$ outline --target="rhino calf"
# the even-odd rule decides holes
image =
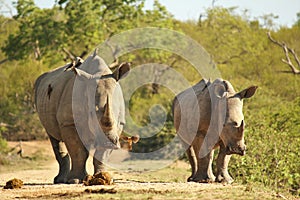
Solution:
[[[187,181],[200,182],[211,182],[213,181],[230,183],[234,181],[228,172],[228,164],[232,154],[244,155],[246,148],[244,141],[244,132],[245,124],[242,110],[243,104],[243,99],[252,97],[256,93],[257,86],[253,86],[236,93],[230,82],[222,79],[217,79],[213,82],[202,80],[192,87],[182,92],[176,96],[173,102],[173,107],[174,125],[178,135],[186,146],[188,151],[186,151],[192,170],[192,174]],[[217,173],[215,178],[213,173],[212,166],[214,151],[219,146],[219,153],[216,161]]]
[[[121,148],[125,150],[130,151],[132,150],[133,144],[136,144],[139,140],[140,139],[139,135],[132,136],[128,136],[122,135],[120,137],[120,142]]]

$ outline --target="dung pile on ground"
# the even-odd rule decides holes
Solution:
[[[117,192],[117,190],[113,188],[105,189],[107,188],[102,188],[100,189],[93,189],[95,190],[90,189],[86,189],[85,192],[88,193],[93,193],[104,194],[108,193],[109,194],[116,194]]]
[[[101,172],[94,175],[95,176],[87,175],[83,181],[83,182],[85,186],[98,185],[111,185],[113,184],[113,180],[111,176],[108,172]]]
[[[14,178],[14,179],[8,181],[4,187],[4,189],[14,189],[21,188],[23,185],[23,181],[19,179]]]

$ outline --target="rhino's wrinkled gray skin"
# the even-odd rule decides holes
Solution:
[[[120,147],[119,138],[125,123],[125,111],[123,95],[118,80],[122,78],[130,69],[129,63],[122,64],[112,73],[103,60],[99,57],[96,52],[86,59],[82,65],[77,69],[73,69],[76,75],[71,71],[64,72],[65,66],[43,74],[36,80],[35,87],[35,102],[37,111],[42,124],[48,134],[57,160],[59,164],[59,173],[54,179],[54,183],[80,183],[86,175],[86,163],[89,153],[89,148],[95,147],[95,153],[93,161],[94,169],[95,174],[104,170],[103,162],[112,149]],[[106,144],[110,144],[109,148]]]
[[[245,124],[242,110],[244,98],[250,98],[256,91],[257,87],[253,86],[237,93],[227,80],[217,79],[213,82],[202,80],[192,87],[184,91],[176,96],[173,102],[174,125],[179,136],[187,146],[187,154],[192,170],[192,174],[187,181],[202,182],[209,182],[213,181],[230,183],[234,181],[228,173],[228,163],[232,154],[244,155],[246,148],[244,141],[244,128]],[[212,168],[214,149],[220,146],[219,154],[216,161],[217,173],[215,178]]]

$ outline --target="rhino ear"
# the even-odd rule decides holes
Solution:
[[[113,77],[117,80],[115,81],[119,81],[122,77],[123,79],[127,74],[128,76],[128,73],[130,70],[131,63],[125,62],[123,63],[121,63],[117,69],[113,72]]]
[[[252,97],[255,93],[258,87],[259,86],[252,86],[248,88],[243,90],[235,95],[239,96],[241,99],[248,98]]]
[[[218,98],[222,98],[226,97],[228,93],[227,92],[225,86],[222,84],[215,84],[214,89],[214,93]]]
[[[97,47],[94,51],[93,56],[94,57],[98,55],[98,49]]]

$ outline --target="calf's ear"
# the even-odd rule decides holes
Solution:
[[[259,86],[252,86],[248,88],[243,90],[236,94],[238,96],[242,99],[247,98],[248,98],[252,97],[255,93],[258,87]]]
[[[125,62],[123,63],[121,63],[117,69],[113,72],[113,77],[114,77],[116,81],[118,81],[122,78],[123,78],[127,75],[130,70],[131,63]]]
[[[120,139],[124,141],[128,141],[129,139],[129,137],[122,135],[121,134]]]
[[[137,143],[138,142],[140,138],[139,135],[136,135],[131,137],[133,142],[133,143]]]

